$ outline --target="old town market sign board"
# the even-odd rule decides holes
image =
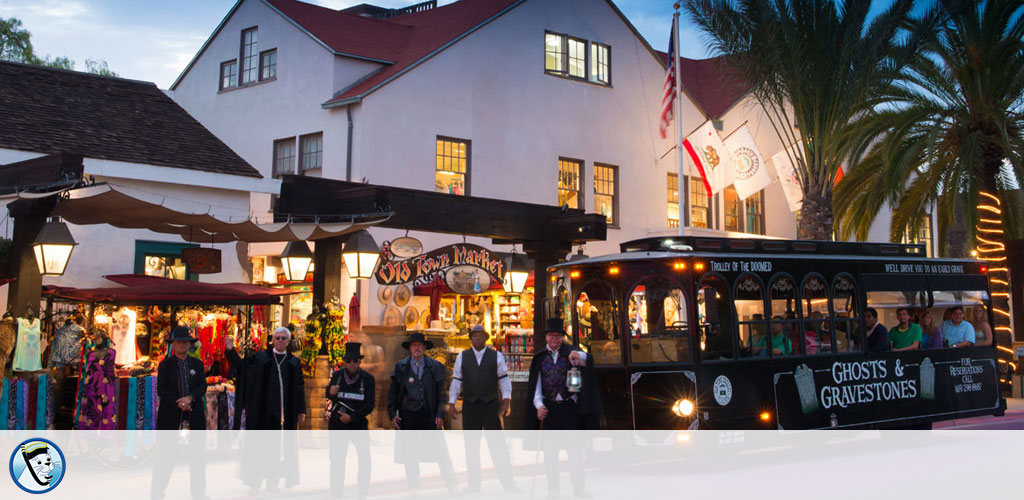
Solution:
[[[462,294],[473,294],[488,290],[492,278],[501,283],[504,272],[504,261],[500,256],[489,250],[480,246],[471,244],[458,244],[442,247],[422,255],[402,260],[398,258],[392,250],[390,242],[384,242],[381,249],[381,260],[375,273],[377,282],[382,285],[392,285],[412,283],[416,286],[429,283],[439,276],[443,279],[453,291]]]

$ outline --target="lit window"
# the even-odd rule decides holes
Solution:
[[[435,191],[456,195],[468,195],[469,157],[470,141],[450,138],[445,138],[438,136],[436,143]]]
[[[744,201],[746,217],[745,224],[746,232],[753,234],[765,235],[764,212],[764,195],[763,190],[750,196]]]
[[[668,173],[667,182],[667,219],[669,228],[677,228],[680,226],[679,215],[679,183],[678,174],[674,173]]]
[[[187,279],[187,267],[180,257],[174,256],[145,254],[145,263],[144,274],[150,276],[154,276],[166,278],[183,280]]]
[[[295,140],[292,138],[290,139],[279,140],[274,142],[274,159],[272,177],[277,178],[284,174],[295,174]]]
[[[257,28],[253,28],[242,31],[241,42],[241,84],[247,84],[257,81],[258,77],[258,54],[257,50],[258,36]]]
[[[237,80],[238,76],[237,69],[237,62],[233,60],[221,64],[220,71],[220,90],[222,90],[237,86]]]
[[[690,226],[700,228],[713,228],[710,206],[711,207],[710,199],[702,179],[698,178],[688,178],[690,187]]]
[[[299,141],[301,153],[300,162],[300,172],[304,172],[308,170],[322,168],[322,155],[323,149],[322,132],[318,133],[305,135],[300,137]]]
[[[608,225],[613,226],[618,225],[617,210],[617,167],[613,166],[601,165],[595,164],[594,171],[594,211],[607,217]]]
[[[925,247],[925,256],[932,257],[933,255],[932,245],[931,214],[926,214],[922,220],[919,228],[915,235],[909,225],[905,230],[902,239],[902,243],[907,244],[923,244]]]
[[[276,48],[262,53],[260,57],[260,81],[275,78],[276,78]]]
[[[586,55],[587,41],[573,38],[569,38],[567,42],[568,64],[568,75],[572,77],[581,78],[586,78]]]
[[[741,217],[742,211],[742,200],[740,200],[736,191],[732,185],[724,189],[724,202],[725,230],[730,231],[742,231],[741,225],[742,221]]]
[[[545,33],[545,71],[563,75],[565,74],[565,63],[566,59],[565,54],[565,36],[552,33]]]
[[[558,206],[568,205],[569,208],[578,209],[583,207],[581,189],[581,181],[582,161],[559,158],[558,169]]]
[[[591,45],[591,71],[590,78],[593,82],[605,85],[610,85],[610,46],[594,42]]]

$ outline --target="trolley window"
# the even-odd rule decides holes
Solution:
[[[751,274],[744,274],[737,278],[735,289],[734,300],[739,338],[740,357],[744,358],[753,356],[766,357],[769,351],[767,338],[767,323],[765,315],[764,290],[760,279]],[[773,340],[773,346],[778,342]],[[782,354],[781,350],[775,354]]]
[[[690,361],[690,345],[688,335],[685,297],[681,288],[678,284],[664,277],[647,277],[638,282],[630,292],[628,314],[631,335],[630,344],[630,357],[632,363],[648,363]]]
[[[813,332],[816,353],[829,353],[833,351],[834,338],[829,313],[827,290],[827,286],[821,275],[812,273],[806,276],[801,284],[800,293],[803,322],[803,328],[806,337],[809,332]]]
[[[594,363],[598,365],[619,364],[622,360],[619,331],[617,327],[617,319],[619,312],[619,304],[612,286],[602,281],[591,281],[583,286],[576,300],[576,307],[580,345],[594,358]]]
[[[707,274],[702,279],[698,288],[696,300],[702,357],[706,360],[730,359],[734,356],[733,351],[734,341],[728,288],[724,279],[717,275]]]
[[[817,353],[817,341],[815,333],[808,336],[802,333],[796,311],[798,305],[795,283],[791,277],[784,275],[776,275],[769,286],[771,314],[770,326],[774,336],[777,329],[788,340],[788,344],[792,346],[792,354],[812,354]]]
[[[857,286],[852,276],[845,274],[840,274],[833,280],[832,291],[832,310],[836,331],[836,350],[840,352],[859,351],[863,350],[863,346],[860,333],[863,329],[862,324],[863,319],[859,312]]]

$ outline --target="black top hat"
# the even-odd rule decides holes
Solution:
[[[361,343],[355,342],[349,342],[345,344],[345,353],[342,360],[356,360],[361,359],[364,357],[361,353]]]
[[[545,333],[555,332],[560,333],[565,336],[566,334],[563,321],[561,318],[548,318],[546,321]]]
[[[426,350],[435,347],[432,341],[426,339],[423,333],[419,332],[415,332],[410,335],[408,340],[402,343],[402,347],[408,350],[411,343],[416,342],[424,342]]]
[[[184,326],[177,326],[172,328],[170,337],[167,342],[182,341],[195,342],[198,340],[192,336],[190,331],[188,327]]]

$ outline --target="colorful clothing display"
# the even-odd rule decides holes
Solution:
[[[0,430],[40,430],[52,428],[54,419],[54,396],[56,392],[56,386],[53,378],[41,375],[33,380],[29,381],[21,379],[0,379]]]
[[[31,321],[22,318],[18,318],[18,332],[13,365],[13,371],[35,371],[42,370],[41,359],[40,330],[40,322],[37,317]]]
[[[125,308],[116,312],[112,317],[112,325],[110,333],[110,338],[114,348],[117,350],[117,356],[115,362],[119,365],[128,365],[136,362],[136,337],[135,333],[136,323],[136,313],[133,309]]]
[[[114,366],[117,355],[114,349],[107,349],[102,357],[98,356],[96,350],[91,350],[87,355],[82,372],[79,394],[79,406],[77,414],[77,429],[108,430],[117,429],[117,423],[115,399],[115,375]]]
[[[50,349],[50,354],[47,365],[49,367],[58,367],[77,363],[81,358],[84,330],[81,326],[70,322],[55,331],[54,336],[54,341]]]
[[[17,330],[13,317],[8,317],[0,320],[0,377],[13,351],[16,342]]]

